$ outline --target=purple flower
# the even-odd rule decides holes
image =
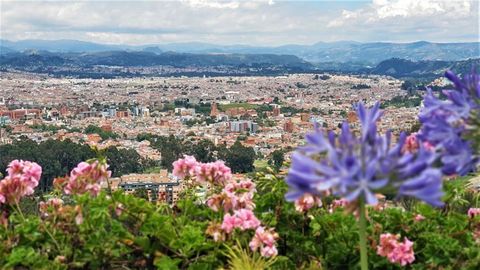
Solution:
[[[424,106],[419,115],[419,119],[422,124],[422,127],[419,136],[422,140],[427,141],[433,145],[441,153],[442,172],[447,175],[458,174],[463,175],[474,170],[479,160],[478,156],[473,148],[473,139],[468,137],[472,130],[476,128],[474,123],[479,121],[480,115],[480,79],[478,75],[473,72],[464,76],[463,81],[451,72],[447,71],[445,75],[455,86],[455,90],[448,90],[443,92],[448,100],[439,100],[430,89],[424,99]]]
[[[326,134],[317,128],[311,133],[306,136],[306,145],[300,147],[292,154],[292,164],[286,181],[290,188],[286,196],[287,200],[293,201],[306,193],[321,196],[328,191],[334,195],[344,198],[350,202],[360,200],[373,205],[377,203],[376,193],[390,193],[394,191],[397,196],[412,196],[434,205],[441,205],[442,188],[441,175],[440,171],[431,167],[437,158],[435,152],[427,151],[421,146],[416,153],[401,153],[406,137],[403,133],[396,144],[392,144],[390,131],[381,136],[377,132],[377,122],[381,116],[378,102],[372,109],[366,109],[363,104],[359,103],[356,108],[361,124],[361,136],[356,136],[351,132],[347,123],[343,123],[341,133],[337,136],[332,132]]]

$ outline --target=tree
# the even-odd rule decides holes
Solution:
[[[277,170],[280,169],[283,164],[284,160],[284,151],[280,150],[276,150],[272,152],[271,159],[271,163]]]
[[[189,154],[194,156],[198,161],[206,163],[207,162],[211,162],[215,160],[215,155],[216,148],[213,142],[207,139],[202,139],[202,140],[197,143],[198,144],[193,144],[190,151],[189,150]]]
[[[256,157],[254,149],[251,147],[246,147],[242,145],[238,140],[226,152],[225,157],[225,161],[227,165],[231,168],[234,173],[244,173],[253,171],[254,167],[253,164]]]

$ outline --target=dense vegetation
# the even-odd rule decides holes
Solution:
[[[52,182],[55,177],[64,176],[76,166],[80,162],[95,157],[95,153],[88,145],[78,144],[68,140],[63,141],[55,140],[49,140],[39,143],[33,141],[28,139],[22,139],[18,141],[14,141],[12,145],[0,145],[0,172],[5,172],[7,166],[11,161],[17,159],[35,161],[43,167],[43,174],[38,188],[43,191],[49,190],[52,186]],[[125,174],[142,172],[145,166],[148,165],[147,161],[142,159],[134,149],[119,149],[115,147],[110,147],[106,149],[106,156],[110,164],[110,168],[114,177],[120,176]]]
[[[161,136],[150,134],[139,134],[136,139],[140,141],[146,140],[150,141],[152,147],[160,151],[162,157],[160,165],[170,170],[172,169],[172,163],[185,155],[191,155],[201,162],[210,162],[219,159],[224,160],[227,165],[231,167],[232,171],[241,173],[250,172],[254,169],[253,164],[255,160],[256,156],[254,149],[250,147],[246,147],[237,141],[234,145],[229,148],[223,145],[215,146],[213,142],[207,139],[203,139],[197,142],[173,136]]]

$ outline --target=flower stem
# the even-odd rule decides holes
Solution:
[[[366,230],[366,219],[365,204],[362,200],[360,203],[359,209],[359,213],[360,215],[358,225],[359,223],[359,232],[360,252],[360,256],[361,256],[360,260],[361,270],[368,270],[368,258],[367,251]]]

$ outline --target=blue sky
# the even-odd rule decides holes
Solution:
[[[184,42],[204,42],[222,44],[274,45],[291,44],[311,44],[322,41],[326,42],[345,40],[368,42],[378,41],[407,42],[422,40],[438,42],[454,42],[479,41],[479,2],[475,0],[466,1],[454,0],[395,0],[349,1],[292,1],[269,0],[245,1],[190,0],[168,1],[10,1],[0,0],[0,38],[14,40],[29,39],[74,39],[104,43],[145,44]]]

